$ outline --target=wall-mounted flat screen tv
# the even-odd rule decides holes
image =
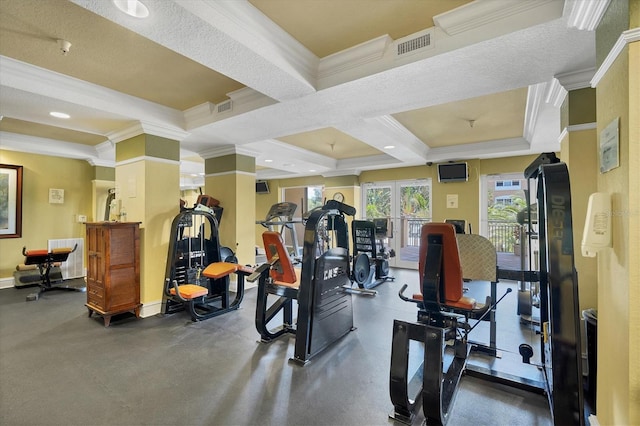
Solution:
[[[267,181],[256,181],[256,193],[259,194],[267,194],[271,191],[269,191],[269,187]]]
[[[446,163],[438,164],[438,176],[439,182],[443,183],[456,182],[463,182],[468,180],[468,168],[466,162],[461,162],[459,163]]]

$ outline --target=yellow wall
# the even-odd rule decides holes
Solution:
[[[0,279],[11,278],[16,265],[25,262],[21,250],[25,246],[29,249],[47,248],[47,240],[62,238],[84,238],[85,228],[83,224],[77,222],[75,216],[79,214],[92,216],[92,185],[93,168],[87,161],[0,150],[0,164],[23,165],[23,201],[22,238],[0,239]],[[49,204],[48,194],[49,188],[64,189],[64,204]]]
[[[597,126],[598,134],[615,119],[619,117],[620,167],[598,176],[598,190],[612,194],[612,229],[613,249],[598,254],[598,360],[597,413],[600,424],[640,424],[640,364],[639,360],[640,346],[638,341],[640,292],[638,278],[638,260],[640,256],[638,233],[639,214],[638,205],[639,195],[637,187],[640,180],[638,152],[639,101],[638,82],[640,71],[638,56],[640,42],[625,48],[597,85]],[[634,91],[630,97],[632,87]]]
[[[562,142],[561,157],[567,165],[570,177],[574,254],[575,267],[578,274],[579,300],[580,310],[597,307],[597,259],[581,256],[581,243],[586,217],[589,196],[597,190],[598,161],[597,154],[597,140],[595,128],[590,130],[570,131]]]
[[[240,264],[253,264],[255,260],[255,223],[256,211],[255,174],[228,172],[217,175],[205,177],[205,191],[220,201],[220,206],[224,208],[219,232],[221,245],[231,248],[235,252]]]

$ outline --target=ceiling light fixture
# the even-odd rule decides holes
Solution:
[[[49,113],[49,114],[54,117],[64,119],[69,119],[70,117],[70,115],[65,113],[53,111]]]
[[[134,17],[139,18],[145,18],[149,16],[149,11],[147,7],[142,3],[138,0],[113,0],[113,2],[118,9],[127,14]]]
[[[384,149],[388,150],[393,149],[396,147],[393,145],[386,145],[388,146],[384,146]]]
[[[265,161],[264,159],[265,163],[270,163],[274,161],[270,159],[266,159]]]

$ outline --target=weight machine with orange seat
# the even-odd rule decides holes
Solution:
[[[220,315],[239,308],[244,296],[244,278],[253,272],[252,268],[246,267],[235,262],[235,256],[231,250],[220,245],[218,234],[218,219],[214,216],[215,212],[208,208],[183,209],[174,219],[171,228],[172,237],[169,247],[163,294],[162,314],[171,314],[183,310],[189,311],[192,321],[200,321]],[[230,274],[236,274],[237,286],[234,299],[230,301]]]
[[[283,335],[295,335],[294,356],[291,360],[304,365],[313,357],[354,329],[350,274],[349,268],[348,229],[344,216],[355,214],[355,208],[330,199],[322,209],[312,211],[306,222],[301,270],[299,274],[294,268],[281,234],[275,231],[264,231],[263,238],[268,262],[259,266],[248,279],[252,281],[259,279],[258,287],[255,324],[263,343],[271,342]],[[271,322],[282,312],[282,323]],[[297,317],[294,318],[293,301],[297,302]]]
[[[495,248],[492,261],[482,260],[481,255],[489,250],[473,246],[485,237],[462,234],[455,238],[452,224],[427,224],[423,225],[420,252],[421,295],[416,295],[411,299],[403,295],[406,284],[398,294],[403,300],[416,303],[419,307],[418,322],[394,321],[390,376],[390,396],[394,407],[390,417],[411,425],[421,404],[427,424],[446,424],[454,401],[460,377],[463,373],[547,396],[553,423],[559,425],[587,425],[582,380],[581,338],[577,275],[574,264],[570,183],[567,166],[555,158],[554,153],[543,153],[525,170],[525,177],[538,179],[537,192],[540,247],[540,271],[496,271]],[[473,260],[481,259],[476,266],[494,270],[493,275],[508,279],[534,277],[540,281],[541,316],[540,351],[541,361],[539,366],[530,365],[529,360],[534,350],[527,344],[519,345],[523,363],[537,369],[542,377],[540,381],[494,371],[495,365],[487,370],[467,362],[471,350],[477,347],[468,340],[469,334],[477,324],[470,326],[468,319],[483,319],[490,313],[494,316],[494,308],[511,289],[494,304],[489,301],[481,309],[475,302],[463,296],[461,260],[464,256]],[[424,362],[410,381],[408,377],[410,340],[424,343]],[[420,380],[423,384],[415,395],[409,395],[409,386]],[[492,350],[495,333],[492,329]],[[492,295],[495,292],[492,280]]]
[[[422,226],[419,265],[421,284],[421,294],[415,294],[411,299],[403,295],[406,283],[399,292],[403,300],[416,303],[419,308],[417,322],[394,320],[390,376],[390,394],[394,409],[390,416],[396,420],[410,424],[416,414],[417,409],[421,404],[428,423],[445,424],[454,401],[459,381],[465,367],[471,348],[468,336],[475,326],[471,326],[469,319],[483,320],[492,308],[490,296],[483,305],[463,295],[463,278],[454,225],[442,223],[429,223]],[[414,398],[409,398],[409,382],[416,380],[408,378],[409,360],[410,340],[424,343],[424,358],[422,366],[415,376],[422,375],[422,387]],[[447,345],[446,341],[453,341],[453,345]]]

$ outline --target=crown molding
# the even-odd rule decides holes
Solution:
[[[115,161],[111,160],[91,159],[87,159],[87,162],[92,166],[97,166],[113,168],[115,167]]]
[[[547,84],[544,97],[546,103],[550,104],[557,108],[561,107],[566,97],[568,92],[563,86],[558,79],[554,77],[551,81]]]
[[[124,129],[108,134],[108,138],[115,143],[118,143],[136,136],[143,134],[148,134],[178,141],[182,141],[191,134],[190,133],[180,129],[172,128],[148,122],[139,121]]]
[[[554,0],[521,1],[523,0],[502,0],[500,1],[474,1],[442,14],[434,16],[433,20],[436,26],[440,27],[445,33],[451,36],[483,26],[533,9],[538,8],[546,3],[550,3]]]
[[[627,44],[640,40],[640,28],[635,28],[623,32],[620,36],[591,80],[590,84],[592,88],[596,88],[600,81],[608,71]]]
[[[226,145],[222,146],[217,146],[210,149],[197,152],[204,160],[209,159],[216,158],[229,155],[242,155],[249,156],[254,158],[258,157],[260,153],[254,150],[244,147],[240,145]]]
[[[537,123],[540,107],[545,97],[545,93],[547,89],[548,83],[540,83],[528,86],[527,100],[526,100],[523,136],[524,140],[531,141],[535,132],[535,128]]]
[[[292,76],[299,75],[298,80],[302,80],[314,90],[317,68],[319,60],[314,54],[279,26],[269,19],[260,11],[247,1],[216,1],[192,0],[188,2],[181,2],[180,6],[209,23],[221,31],[242,43],[246,47],[268,60]]]
[[[32,154],[37,154],[50,156],[85,160],[98,158],[98,153],[93,146],[45,138],[2,131],[0,131],[0,148],[7,150]]]
[[[361,174],[361,170],[355,169],[345,169],[343,170],[337,170],[325,172],[320,175],[324,177],[325,178],[331,177],[352,176],[358,176]]]
[[[583,30],[592,31],[596,29],[598,25],[609,5],[610,0],[566,0],[563,15],[567,16],[567,24],[568,28],[575,28],[579,30]]]
[[[393,44],[393,39],[388,35],[384,35],[373,39],[344,50],[325,57],[320,60],[318,70],[318,79],[322,79],[366,64],[383,58],[388,46]]]
[[[576,71],[567,73],[559,74],[555,76],[559,81],[562,86],[568,91],[576,90],[590,87],[590,82],[596,72],[595,68],[588,68],[590,69],[580,70]]]
[[[498,140],[460,145],[449,147],[432,148],[429,153],[429,161],[435,162],[442,161],[448,161],[454,159],[466,159],[495,157],[496,154],[502,154],[508,149],[508,155],[511,156],[531,153],[531,148],[528,142],[523,138],[511,138]]]

